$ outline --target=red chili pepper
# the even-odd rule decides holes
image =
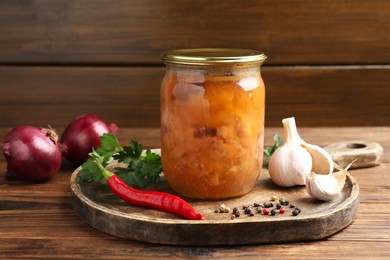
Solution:
[[[202,214],[198,213],[194,208],[185,201],[179,197],[171,194],[157,191],[143,191],[135,189],[129,186],[115,174],[112,174],[107,180],[108,185],[113,193],[120,198],[130,204],[138,206],[144,206],[151,207],[176,214],[192,220],[204,220],[205,218]]]

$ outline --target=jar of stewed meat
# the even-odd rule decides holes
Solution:
[[[262,168],[264,129],[265,89],[259,68],[266,58],[264,54],[258,51],[237,49],[183,49],[164,52],[161,57],[166,66],[166,73],[161,86],[161,149],[163,170],[169,184],[176,192],[189,197],[208,199],[214,199],[234,197],[243,195],[251,191],[257,181]]]

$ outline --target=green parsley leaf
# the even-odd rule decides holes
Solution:
[[[273,147],[268,147],[264,149],[264,155],[269,159],[271,158],[273,154],[278,148],[284,144],[284,142],[276,133],[273,138],[275,143]]]
[[[162,170],[161,161],[161,156],[155,153],[153,153],[148,149],[146,152],[146,156],[141,158],[142,161],[144,161],[144,169],[147,174],[146,177],[149,182],[154,183],[159,182],[160,178],[159,172],[160,174]]]
[[[112,155],[122,150],[118,140],[114,134],[110,133],[106,133],[100,137],[101,145],[95,150],[90,153],[90,158],[83,164],[79,174],[81,180],[89,182],[99,182],[104,179],[104,176],[94,160],[98,160],[105,168],[112,160]]]
[[[82,169],[80,171],[79,175],[81,180],[88,182],[100,182],[104,177],[101,173],[101,172],[94,160],[95,159],[90,158],[82,165]]]
[[[117,138],[114,134],[110,133],[104,133],[100,138],[101,144],[96,150],[97,153],[101,155],[111,154],[111,155],[118,152],[122,150],[122,148]]]
[[[126,146],[122,148],[124,149],[113,157],[120,162],[126,163],[127,164],[131,164],[137,161],[140,157],[142,153],[143,149],[143,148],[142,144],[141,144],[136,141],[131,141],[131,142],[130,146]]]
[[[143,148],[142,145],[135,141],[132,141],[130,145],[131,146],[123,147],[123,151],[119,152],[118,154],[114,155],[114,159],[127,164],[127,168],[119,167],[115,167],[115,173],[127,183],[128,185],[143,188],[148,183],[157,183],[160,179],[160,174],[162,170],[161,161],[160,155],[153,153],[148,149],[144,155],[142,155]]]

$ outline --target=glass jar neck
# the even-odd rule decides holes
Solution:
[[[172,72],[190,74],[200,74],[210,76],[233,76],[249,74],[255,74],[260,73],[260,66],[261,65],[257,64],[242,66],[222,65],[186,65],[170,64],[166,64],[166,69]]]

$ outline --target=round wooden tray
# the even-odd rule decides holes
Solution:
[[[336,199],[328,202],[323,202],[310,198],[304,187],[281,188],[274,185],[268,175],[268,171],[264,169],[256,186],[249,194],[238,198],[223,200],[207,201],[184,198],[207,218],[203,221],[186,220],[172,214],[153,209],[133,206],[126,203],[113,195],[106,184],[87,183],[80,180],[78,176],[79,168],[72,175],[70,183],[72,196],[72,204],[76,212],[83,220],[96,229],[118,237],[153,243],[163,244],[201,246],[214,245],[232,245],[255,244],[316,240],[332,235],[351,224],[357,215],[359,200],[359,186],[353,177],[348,174],[344,189]],[[286,206],[287,212],[273,216],[268,216],[256,213],[252,217],[244,214],[241,206],[269,201],[272,195],[286,198],[301,208],[302,212],[297,216],[292,216],[292,209]],[[232,209],[236,207],[240,209],[241,216],[231,221],[231,214],[214,212],[222,203]],[[147,188],[173,193],[166,181],[162,180],[159,184]]]

